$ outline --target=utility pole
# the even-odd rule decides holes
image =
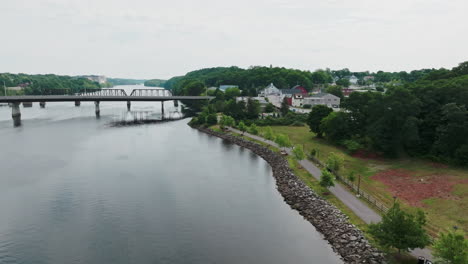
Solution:
[[[7,96],[7,93],[5,81],[3,79],[4,89],[4,96]]]

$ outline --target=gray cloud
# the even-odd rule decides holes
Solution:
[[[94,73],[117,77],[149,78],[154,77],[166,78],[199,68],[237,65],[243,67],[254,65],[272,65],[312,70],[319,68],[340,68],[347,67],[353,70],[409,70],[427,67],[452,67],[468,58],[468,35],[468,18],[463,12],[468,9],[468,2],[461,0],[444,1],[434,0],[358,0],[354,1],[338,0],[245,0],[231,1],[209,0],[192,1],[186,0],[161,1],[145,0],[2,0],[0,56],[0,72],[11,72],[77,74]]]

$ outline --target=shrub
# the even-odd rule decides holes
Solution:
[[[304,104],[302,107],[306,109],[311,109],[312,107],[312,105],[308,104]]]
[[[349,139],[351,140],[345,140],[341,143],[346,147],[346,149],[352,153],[356,152],[358,150],[363,148],[363,147],[359,142]]]
[[[254,135],[257,135],[258,133],[258,129],[256,125],[255,124],[251,124],[248,130],[248,132]]]
[[[326,167],[331,170],[336,172],[339,171],[343,163],[343,158],[332,152],[331,152],[328,157],[327,161],[326,162]]]
[[[296,159],[298,160],[302,160],[306,157],[305,156],[302,145],[295,145],[293,149],[293,153]]]
[[[216,125],[217,123],[217,115],[215,114],[209,114],[206,118],[206,124],[210,126],[212,125]]]

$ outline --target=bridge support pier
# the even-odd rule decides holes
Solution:
[[[177,107],[179,106],[179,101],[178,100],[174,100],[174,106]]]
[[[78,107],[80,106],[81,102],[82,101],[75,101],[75,106]]]
[[[166,119],[164,117],[164,101],[161,101],[161,112],[162,120]]]
[[[99,101],[95,101],[95,110],[96,118],[100,118],[100,103]]]
[[[20,107],[20,103],[13,103],[11,104],[12,108],[12,113],[13,123],[15,127],[21,126],[21,116]]]
[[[42,101],[43,102],[39,102],[40,108],[45,108],[46,102]]]
[[[127,101],[127,110],[130,111],[131,109],[131,101]]]

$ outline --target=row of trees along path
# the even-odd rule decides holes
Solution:
[[[380,222],[383,218],[376,212],[352,193],[347,190],[344,186],[336,182],[334,187],[329,188],[330,192],[334,195],[340,200],[367,224]],[[306,169],[312,176],[318,180],[320,180],[321,175],[321,171],[315,164],[310,161],[306,159],[299,161],[300,165]],[[238,133],[253,139],[264,142],[275,147],[279,148],[278,144],[272,141],[259,136],[253,135],[246,132],[241,131],[231,127],[228,127],[229,130],[233,132]],[[422,256],[428,259],[433,259],[431,252],[427,249],[422,249],[416,248],[409,253],[416,257]],[[290,155],[292,154],[292,148],[285,148],[286,152]]]

